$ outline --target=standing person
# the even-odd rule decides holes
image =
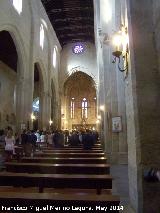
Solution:
[[[58,148],[59,146],[59,135],[60,135],[58,131],[59,130],[56,130],[53,136],[53,144],[55,148]]]
[[[40,144],[41,140],[40,139],[40,134],[38,129],[37,132],[35,134],[37,138],[36,144],[37,144],[38,149],[40,149]]]
[[[42,131],[41,135],[40,136],[40,141],[42,146],[45,145],[46,141],[46,136],[44,132]]]
[[[82,133],[80,131],[78,135],[79,137],[79,141],[81,145],[83,140],[82,137]]]
[[[18,146],[20,142],[19,134],[17,133],[15,133],[15,145]]]
[[[31,136],[31,132],[32,131],[28,130],[27,135],[27,141],[25,145],[25,155],[26,157],[30,157],[32,152],[32,145]]]
[[[24,155],[26,152],[26,145],[28,141],[28,137],[27,132],[26,130],[23,130],[23,133],[21,135],[21,142],[23,149]]]
[[[4,130],[0,130],[0,145],[3,149],[5,146],[5,134]]]
[[[36,146],[37,136],[35,134],[34,130],[31,131],[30,139],[32,146],[32,150],[33,156],[36,150]]]
[[[73,131],[73,135],[72,133],[70,140],[70,145],[73,146],[78,146],[79,144],[79,136],[76,131]]]
[[[10,161],[13,156],[14,152],[14,149],[15,139],[13,135],[12,130],[8,130],[7,134],[5,138],[5,149],[6,157],[6,161]]]
[[[59,142],[58,140],[59,147],[64,147],[64,135],[62,130],[60,130],[59,133]]]
[[[87,149],[92,149],[92,148],[94,144],[93,136],[91,131],[90,130],[86,130],[86,134],[84,136],[83,145],[83,149],[89,150]]]

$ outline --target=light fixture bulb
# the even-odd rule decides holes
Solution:
[[[101,111],[104,111],[104,105],[101,105],[100,108]]]
[[[113,41],[114,47],[115,45],[118,50],[119,50],[120,46],[122,43],[122,35],[120,33],[116,33],[113,37]]]

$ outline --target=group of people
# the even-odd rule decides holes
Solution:
[[[37,148],[37,150],[41,150],[42,143],[43,144],[48,147],[59,148],[65,146],[63,145],[73,146],[77,146],[82,143],[84,149],[91,149],[94,144],[98,141],[98,132],[89,130],[77,131],[74,130],[70,132],[68,130],[62,131],[63,130],[47,131],[42,131],[36,130],[38,131],[30,130],[24,130],[21,134],[17,134],[17,133],[13,134],[13,130],[9,127],[6,131],[0,130],[0,143],[1,147],[5,147],[4,148],[6,155],[7,160],[11,159],[13,155],[14,153],[15,155],[15,149],[20,145],[21,145],[23,149],[23,153],[22,154],[29,157],[30,156],[34,155],[35,152]]]
[[[88,129],[81,131],[73,131],[68,137],[68,141],[69,145],[74,146],[78,146],[76,145],[82,144],[84,149],[91,149],[94,144],[97,143],[98,139],[99,135],[98,137],[98,132],[96,131],[92,131]]]

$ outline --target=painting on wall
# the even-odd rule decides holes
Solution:
[[[122,120],[121,116],[115,116],[117,117],[112,117],[112,132],[121,132],[122,130]]]

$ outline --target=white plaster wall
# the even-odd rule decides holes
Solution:
[[[85,50],[83,53],[79,54],[77,54],[73,53],[72,48],[75,44],[74,43],[70,43],[70,44],[64,46],[62,51],[61,54],[61,78],[62,82],[64,82],[68,76],[72,74],[73,70],[76,70],[81,71],[87,74],[93,78],[96,83],[98,82],[97,64],[96,61],[96,52],[95,45],[89,42],[85,42],[87,43],[83,43]]]

